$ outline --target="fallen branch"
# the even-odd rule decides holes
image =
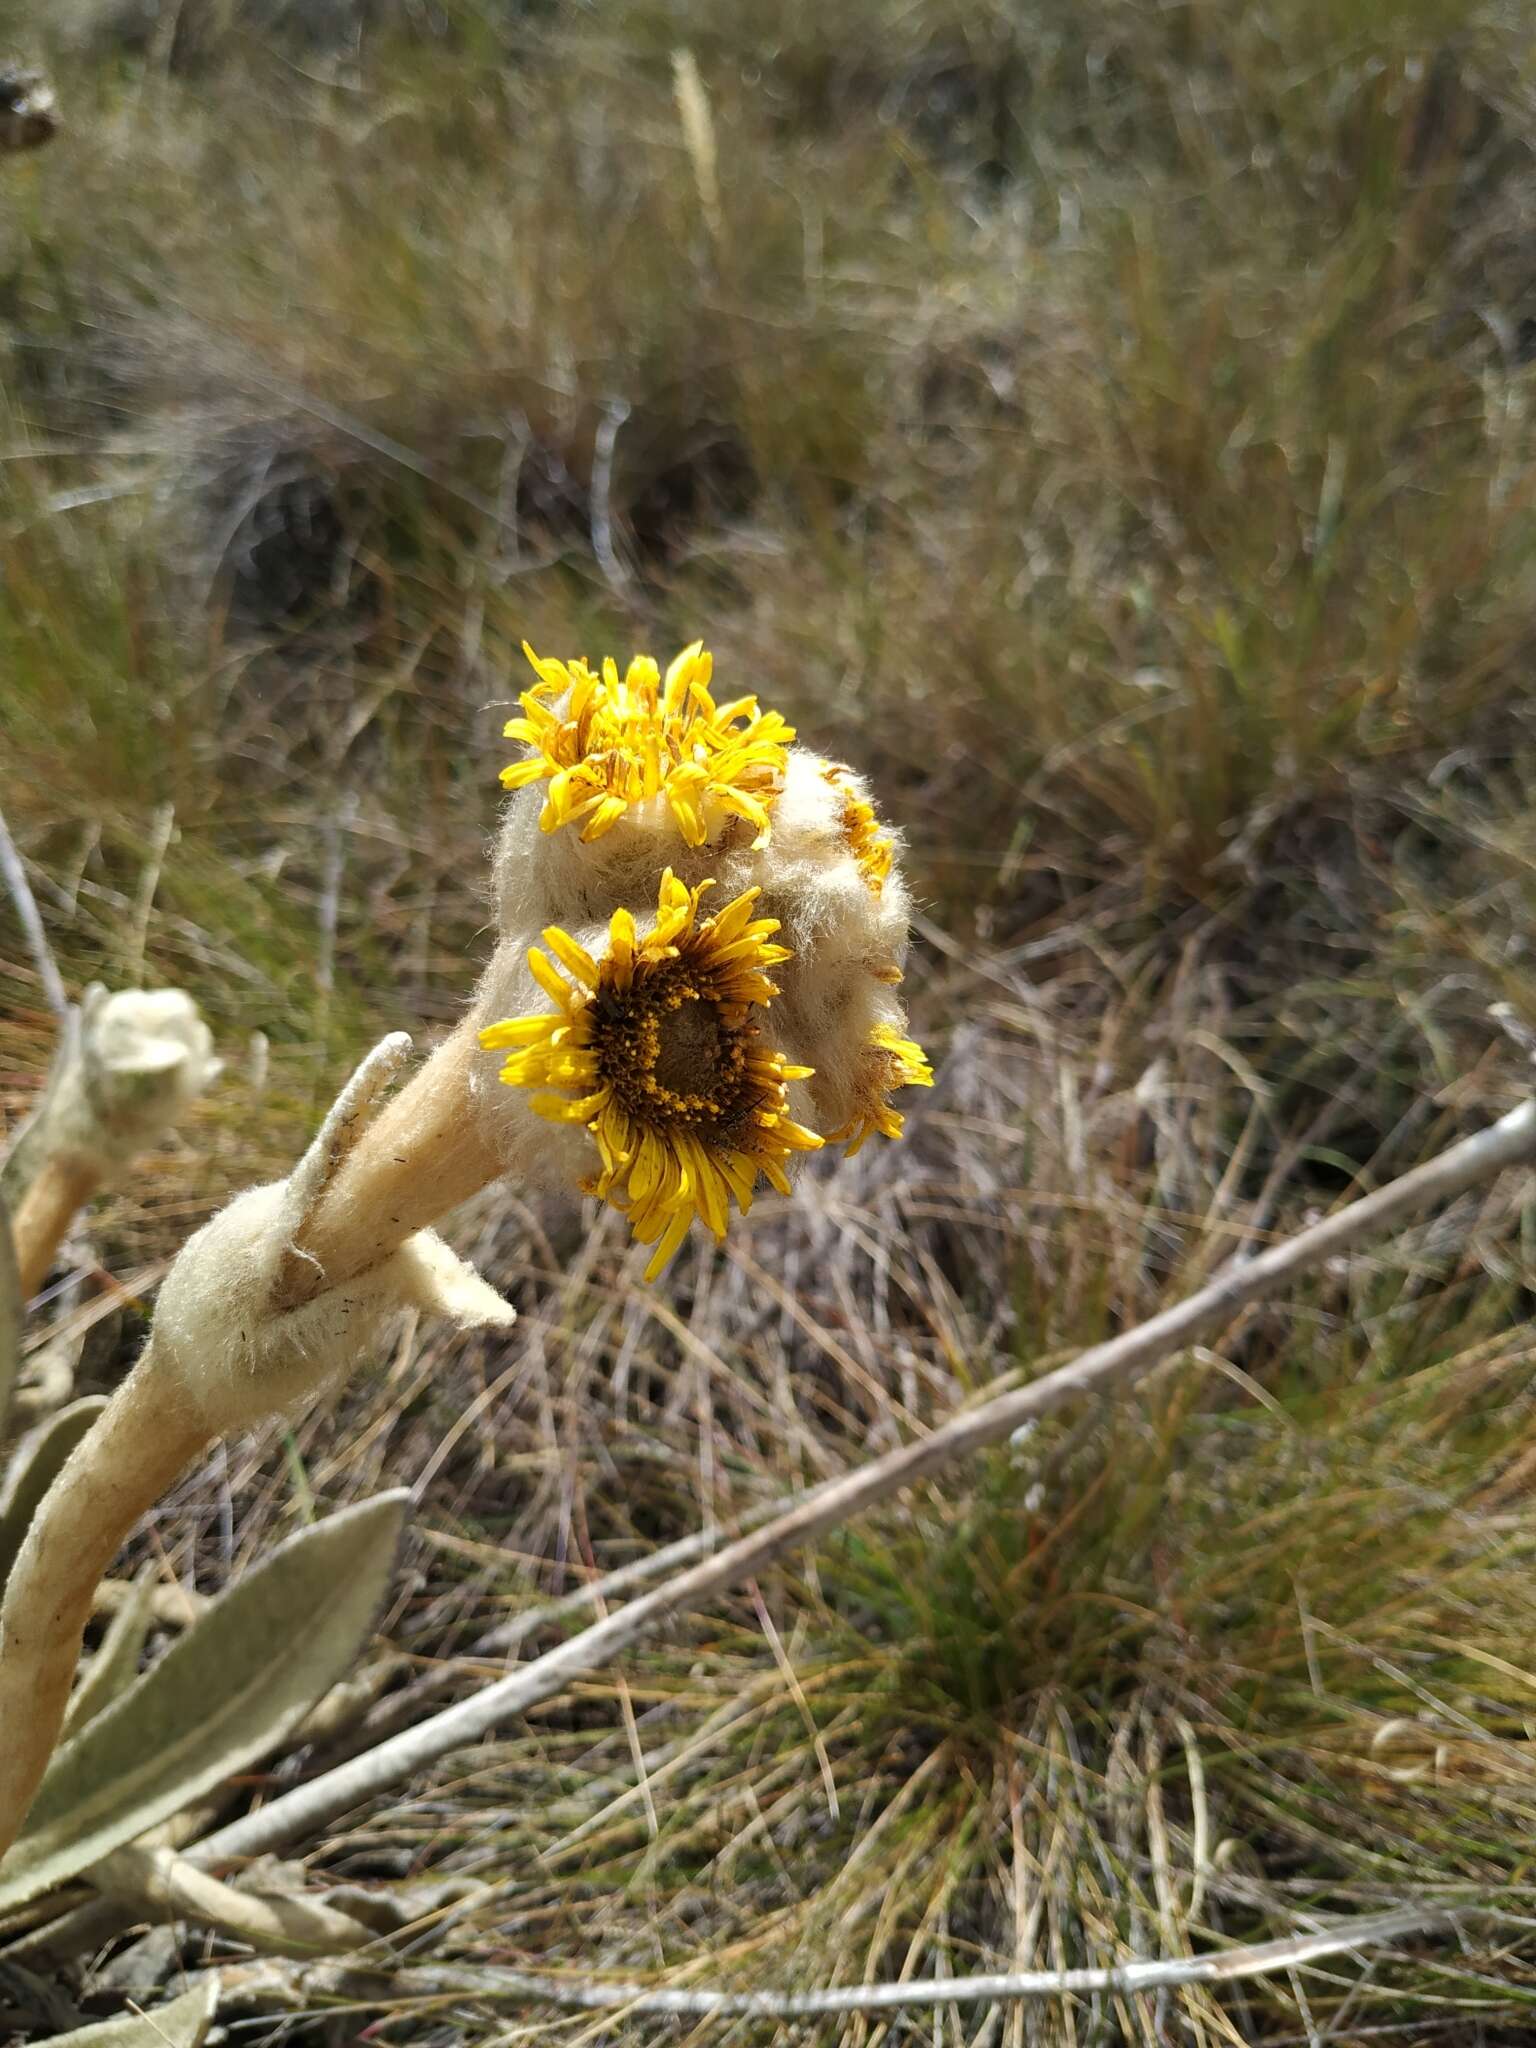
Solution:
[[[1062,1997],[1135,1995],[1195,1984],[1219,1984],[1267,1975],[1392,1942],[1451,1923],[1444,1908],[1402,1908],[1297,1935],[1188,1958],[1152,1959],[1109,1966],[866,1984],[805,1992],[736,1991],[708,1988],[654,1989],[641,1984],[527,1973],[490,1966],[440,1966],[378,1974],[355,1966],[318,1966],[296,1972],[272,1966],[225,1967],[221,2004],[252,2003],[267,2009],[279,2001],[290,2010],[314,2010],[325,1999],[398,2007],[414,1998],[478,1998],[546,2004],[576,2010],[624,2010],[628,2016],[754,2016],[781,2019]]]
[[[1254,1257],[1234,1261],[1197,1293],[1036,1381],[956,1417],[925,1438],[810,1490],[786,1513],[592,1625],[521,1669],[230,1824],[185,1853],[202,1866],[271,1851],[331,1821],[558,1693],[579,1676],[599,1668],[674,1615],[756,1574],[767,1564],[955,1460],[1003,1440],[1020,1427],[1076,1399],[1133,1384],[1158,1364],[1227,1324],[1243,1308],[1428,1204],[1446,1201],[1511,1166],[1536,1161],[1535,1099],[1384,1187]]]

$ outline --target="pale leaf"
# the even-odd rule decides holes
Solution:
[[[16,1448],[0,1491],[0,1591],[5,1584],[37,1507],[72,1451],[107,1404],[103,1397],[90,1397],[63,1408],[29,1434]]]
[[[213,2018],[217,2001],[217,1980],[210,1976],[179,1998],[153,2009],[127,2014],[52,2037],[56,2048],[77,2044],[77,2048],[201,2048]]]
[[[299,1532],[223,1593],[153,1667],[55,1752],[23,1832],[0,1864],[0,1912],[24,1902],[74,1876],[274,1751],[349,1667],[368,1638],[389,1583],[409,1497],[403,1489],[362,1502]]]

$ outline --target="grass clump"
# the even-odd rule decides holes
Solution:
[[[780,1986],[1117,1963],[1314,1924],[1308,1917],[1420,1898],[1526,1914],[1532,1524],[1520,1475],[1529,1445],[1531,1327],[1520,1322],[1487,1339],[1409,1347],[1340,1381],[1337,1352],[1256,1401],[1250,1388],[1213,1405],[1200,1375],[1165,1376],[1153,1415],[1032,1441],[961,1489],[937,1491],[844,1536],[683,1651],[618,1680],[637,1714],[643,1769],[623,1768],[623,1736],[592,1737],[579,1714],[507,1750],[481,1790],[490,1811],[512,1782],[535,1794],[501,1838],[497,1858],[608,1902],[607,1943],[615,1971]],[[1454,1958],[1430,1941],[1377,1965],[1152,1998],[1029,2003],[1011,2021],[1028,2040],[1282,2039],[1309,2023],[1364,2030],[1461,2009],[1518,2028],[1524,1974],[1485,1922],[1471,1917]],[[545,1964],[581,1966],[581,1922],[558,1917],[539,1940]],[[853,2019],[810,2030],[827,2043],[864,2037]]]

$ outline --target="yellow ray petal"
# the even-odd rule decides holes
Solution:
[[[598,980],[598,967],[592,956],[559,926],[550,926],[543,929],[542,936],[546,944],[568,971],[588,987],[596,987]]]
[[[537,948],[530,948],[527,956],[530,972],[541,988],[568,1011],[570,1006],[571,994],[570,986],[562,977],[553,963]]]
[[[691,1211],[679,1210],[668,1224],[644,1272],[644,1278],[648,1282],[656,1280],[675,1255],[686,1236],[692,1220]]]
[[[495,1050],[507,1047],[529,1045],[547,1037],[563,1020],[559,1014],[546,1014],[527,1017],[504,1019],[482,1029],[479,1034],[479,1044],[483,1050]]]

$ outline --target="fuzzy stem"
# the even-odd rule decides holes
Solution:
[[[102,1179],[95,1164],[71,1155],[46,1156],[13,1211],[12,1226],[21,1296],[24,1301],[35,1295],[46,1277],[56,1251],[76,1213],[93,1197]]]
[[[0,1606],[0,1857],[16,1838],[56,1742],[97,1584],[129,1530],[214,1434],[161,1386],[152,1336],[138,1364],[63,1468],[29,1527]],[[467,1019],[357,1137],[318,1197],[282,1264],[270,1313],[280,1315],[369,1270],[414,1234],[498,1176],[502,1163],[480,1134],[468,1091],[475,1034]],[[29,1292],[79,1201],[79,1188],[50,1161],[23,1199],[16,1226],[18,1260]]]
[[[151,1341],[138,1363],[62,1468],[30,1524],[0,1601],[0,1856],[18,1835],[58,1736],[98,1580],[135,1524],[209,1440],[205,1424],[168,1406],[160,1385]]]
[[[378,1110],[326,1187],[280,1270],[273,1311],[287,1311],[362,1273],[385,1258],[415,1232],[430,1225],[498,1177],[503,1169],[470,1099],[471,1058],[478,1044],[474,1025],[467,1017],[400,1091]]]

